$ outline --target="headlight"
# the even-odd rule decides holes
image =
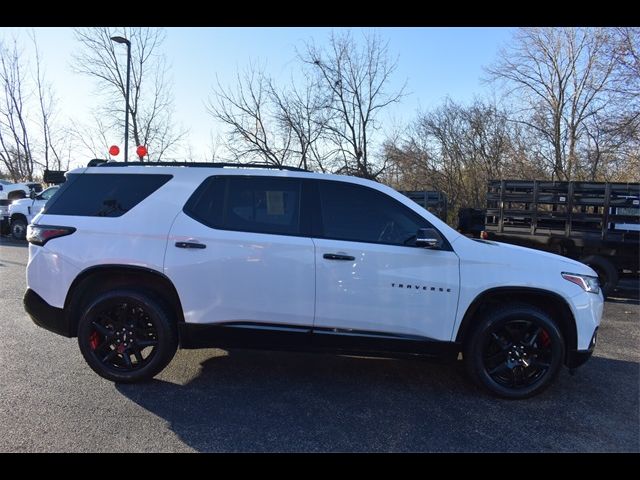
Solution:
[[[577,274],[562,272],[562,277],[567,280],[580,286],[584,291],[596,294],[600,292],[598,277]]]

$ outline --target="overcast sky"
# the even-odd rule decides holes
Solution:
[[[302,49],[305,41],[313,40],[318,44],[326,43],[332,28],[254,27],[232,28],[209,27],[168,28],[163,50],[171,69],[176,111],[175,120],[190,131],[188,141],[197,160],[204,160],[210,147],[212,134],[224,135],[224,127],[214,122],[205,107],[217,74],[223,86],[230,84],[237,69],[246,67],[251,62],[260,63],[275,79],[288,80],[293,67],[296,47]],[[427,27],[423,28],[395,27],[374,29],[389,43],[390,54],[398,57],[398,67],[392,80],[391,88],[399,88],[406,80],[408,96],[404,97],[401,104],[390,107],[380,120],[386,128],[412,120],[418,110],[435,106],[448,96],[457,101],[468,102],[475,95],[488,94],[488,87],[481,82],[482,68],[494,60],[499,48],[510,40],[513,28],[497,28]],[[34,28],[48,80],[52,83],[58,99],[58,108],[62,116],[87,122],[97,104],[94,79],[71,72],[72,53],[80,48],[71,28]],[[26,28],[0,28],[0,38],[6,41],[17,35],[23,45],[25,55],[33,55]],[[352,29],[354,37],[359,40],[364,29]],[[114,138],[113,144],[121,144],[121,138]],[[80,151],[80,157],[88,154]],[[78,164],[85,163],[81,157]]]

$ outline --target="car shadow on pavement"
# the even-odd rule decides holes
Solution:
[[[27,248],[29,244],[26,240],[17,240],[10,236],[8,236],[0,235],[0,246],[7,246],[20,247]]]
[[[428,362],[268,352],[209,350],[217,355],[202,362],[200,373],[182,385],[157,379],[145,384],[115,386],[121,394],[164,420],[184,443],[197,451],[295,452],[480,451],[638,451],[638,363],[594,358],[573,377],[565,369],[551,388],[537,397],[520,402],[493,398],[471,384],[465,377],[461,362],[446,364]],[[184,359],[180,352],[164,376],[179,377]],[[546,421],[553,417],[553,426]]]

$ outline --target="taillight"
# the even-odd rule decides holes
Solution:
[[[73,227],[60,226],[40,225],[28,225],[26,237],[27,241],[35,245],[44,246],[49,240],[72,234],[77,230]]]
[[[481,231],[480,234],[480,238],[486,240],[487,240],[489,236],[487,231]]]

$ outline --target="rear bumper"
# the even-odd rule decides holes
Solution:
[[[35,324],[45,329],[66,337],[72,337],[76,335],[71,332],[71,326],[69,321],[64,313],[63,309],[57,308],[50,305],[36,293],[31,289],[27,289],[25,293],[23,301],[25,309]]]

